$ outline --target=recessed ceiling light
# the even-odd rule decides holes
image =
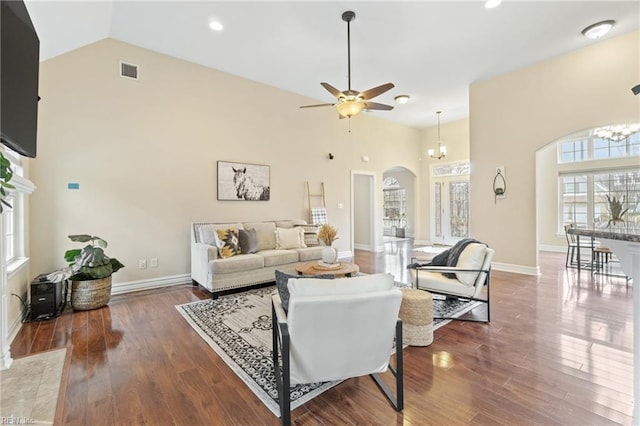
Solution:
[[[394,100],[399,104],[405,104],[409,101],[410,97],[409,95],[399,95],[394,98]]]
[[[485,8],[492,9],[490,8],[494,8],[501,4],[501,1],[503,0],[487,0],[485,3]]]
[[[209,26],[211,29],[215,31],[219,31],[223,30],[224,27],[219,21],[213,20],[211,22],[210,20]]]
[[[615,22],[614,20],[606,20],[590,25],[582,30],[582,34],[586,37],[590,39],[597,39],[603,36],[610,31],[613,26],[614,26]]]

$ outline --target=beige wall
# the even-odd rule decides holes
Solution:
[[[38,158],[31,163],[31,179],[38,188],[31,198],[31,270],[33,275],[63,266],[62,253],[73,245],[65,237],[73,233],[97,234],[110,242],[106,253],[118,258],[127,267],[113,276],[116,283],[189,273],[189,222],[199,221],[264,220],[284,218],[308,218],[305,181],[317,185],[325,181],[329,221],[341,231],[336,246],[341,251],[350,251],[350,173],[352,169],[375,172],[377,189],[382,187],[382,171],[397,165],[418,171],[419,131],[376,118],[373,114],[362,114],[350,120],[339,120],[331,108],[302,110],[297,107],[317,101],[110,39],[104,40],[42,63],[41,67]],[[221,202],[216,200],[216,160],[247,162],[271,166],[271,202]],[[140,66],[140,81],[132,81],[118,77],[120,59]],[[137,269],[139,259],[159,258],[159,268]],[[67,190],[69,182],[79,183],[80,190]],[[329,152],[335,154],[335,160],[326,159]],[[371,160],[366,163],[360,159],[365,154]]]
[[[535,154],[538,149],[559,138],[577,131],[606,124],[637,121],[640,114],[640,97],[632,94],[630,89],[640,81],[640,33],[636,32],[623,36],[599,42],[587,48],[490,80],[473,84],[470,88],[471,188],[471,223],[474,237],[486,241],[496,249],[496,262],[503,266],[514,265],[524,266],[534,272],[537,265],[537,250]],[[495,166],[505,165],[508,186],[506,198],[494,205],[491,185],[495,172]],[[520,248],[514,251],[514,242]]]

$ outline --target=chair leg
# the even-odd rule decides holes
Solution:
[[[289,351],[289,336],[286,323],[282,329],[276,318],[275,310],[272,304],[272,339],[273,365],[281,417],[281,425],[288,426],[291,424],[290,405],[290,374]],[[282,353],[282,372],[281,374],[279,363],[279,348]],[[280,349],[280,337],[283,341]]]
[[[370,374],[371,377],[390,402],[396,411],[402,411],[404,407],[403,380],[404,371],[403,366],[402,320],[398,320],[396,324],[396,367],[389,365],[389,369],[395,377],[396,383],[396,396],[394,397],[391,391],[378,374]]]

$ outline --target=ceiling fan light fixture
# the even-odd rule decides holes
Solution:
[[[586,37],[590,39],[596,39],[600,38],[609,32],[615,24],[615,20],[606,20],[590,25],[582,30],[582,34]]]
[[[409,95],[399,95],[394,98],[394,100],[399,104],[405,104],[409,101],[410,97]]]
[[[364,103],[359,101],[347,100],[345,101],[341,101],[337,103],[336,107],[338,111],[341,116],[349,118],[361,112],[364,107]]]

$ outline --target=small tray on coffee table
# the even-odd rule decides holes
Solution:
[[[339,262],[339,268],[332,268],[324,266],[321,262],[317,261],[302,263],[295,268],[299,275],[308,275],[331,274],[337,277],[349,277],[354,276],[359,272],[359,268],[357,264],[346,262]]]

